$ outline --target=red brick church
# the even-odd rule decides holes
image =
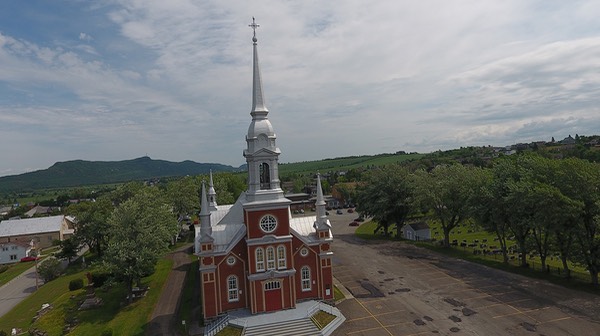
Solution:
[[[200,260],[201,292],[204,318],[209,319],[231,310],[245,308],[250,310],[253,314],[295,308],[297,302],[310,299],[321,300],[333,300],[332,252],[331,245],[333,239],[330,223],[326,215],[324,199],[319,176],[317,182],[316,216],[292,217],[289,199],[285,198],[278,175],[278,158],[281,152],[276,145],[276,136],[268,117],[268,110],[265,104],[258,59],[256,31],[258,25],[253,22],[250,26],[254,29],[253,44],[253,86],[251,120],[246,137],[247,147],[243,152],[248,168],[248,187],[232,205],[218,205],[211,175],[208,191],[203,183],[201,198],[200,224],[196,226],[195,250]]]

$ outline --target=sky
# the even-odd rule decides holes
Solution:
[[[395,1],[239,0],[95,0],[29,1],[0,0],[0,177],[47,168],[56,162],[73,160],[108,161],[127,160],[143,156],[176,162],[188,160],[237,166],[245,163],[242,153],[250,120],[252,73],[252,16],[256,17],[258,46],[265,97],[283,163],[401,151],[423,153],[469,146],[502,146],[518,143],[600,133],[600,1],[554,0],[452,0]]]

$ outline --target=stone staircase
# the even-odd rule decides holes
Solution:
[[[244,336],[318,336],[323,335],[309,318],[299,319],[267,324],[247,327],[244,333]]]

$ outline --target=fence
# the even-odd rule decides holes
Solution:
[[[204,336],[213,336],[215,335],[229,324],[229,315],[224,315],[211,323],[205,326],[204,332]]]

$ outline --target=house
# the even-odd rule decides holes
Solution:
[[[49,215],[53,212],[53,208],[44,206],[36,205],[24,214],[27,217],[31,217],[43,215]]]
[[[297,302],[305,300],[333,300],[332,252],[331,247],[333,237],[322,190],[320,177],[317,177],[316,216],[292,217],[291,200],[285,197],[278,175],[278,159],[281,152],[277,146],[274,129],[268,118],[268,110],[265,103],[258,59],[256,33],[253,39],[253,86],[251,120],[246,137],[247,147],[243,153],[247,163],[247,189],[234,204],[218,206],[211,173],[207,192],[206,183],[202,183],[200,221],[195,227],[195,253],[199,258],[201,296],[204,319],[210,320],[231,310],[247,309],[253,314],[296,308]]]
[[[15,241],[16,242],[4,243],[0,243],[0,264],[5,264],[18,262],[22,258],[27,257],[31,251],[33,247],[33,243],[29,242]]]
[[[33,240],[37,243],[39,248],[45,248],[51,246],[56,241],[61,241],[69,237],[74,233],[72,220],[62,215],[56,216],[19,219],[4,220],[0,222],[0,244],[6,243],[25,242],[29,242]]]
[[[401,229],[401,233],[403,238],[410,240],[417,241],[428,240],[431,238],[429,225],[426,222],[422,221],[420,222],[408,223],[404,225]]]

